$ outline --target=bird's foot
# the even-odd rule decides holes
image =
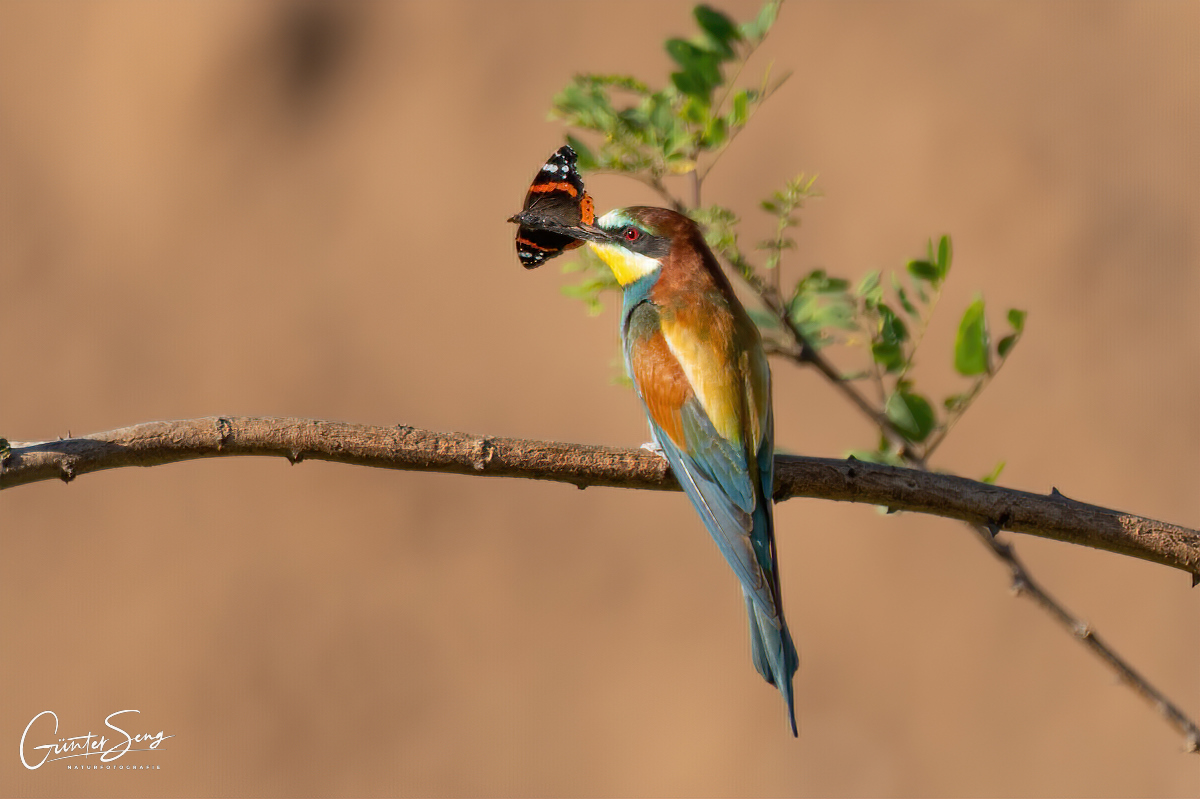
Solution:
[[[654,441],[648,442],[641,445],[640,449],[645,450],[662,458],[666,457],[660,445]]]

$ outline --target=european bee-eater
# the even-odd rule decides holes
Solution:
[[[772,508],[774,442],[770,371],[757,328],[734,293],[696,223],[682,214],[663,208],[633,207],[609,212],[592,225],[579,225],[574,232],[607,264],[624,291],[621,331],[627,369],[648,417],[654,439],[669,462],[676,477],[740,581],[748,610],[753,661],[760,674],[782,692],[793,736],[797,734],[792,681],[799,658],[783,615]]]
[[[748,611],[753,661],[760,674],[783,694],[793,735],[797,735],[792,682],[799,658],[783,616],[771,500],[773,485],[773,420],[770,373],[759,335],[692,219],[663,208],[635,207],[612,211],[597,221],[577,168],[577,154],[567,145],[553,154],[533,180],[521,212],[508,220],[519,225],[515,246],[522,264],[531,269],[585,241],[610,268],[624,291],[621,331],[627,368],[646,412],[655,442],[741,583]]]

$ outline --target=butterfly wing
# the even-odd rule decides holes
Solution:
[[[532,269],[567,250],[580,246],[582,241],[544,228],[549,227],[573,227],[582,224],[592,225],[595,220],[594,203],[586,191],[576,165],[578,156],[570,146],[565,145],[552,155],[535,177],[526,196],[522,212],[509,220],[519,223],[516,239],[518,257],[525,268]]]

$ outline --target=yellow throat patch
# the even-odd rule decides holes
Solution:
[[[633,283],[658,269],[660,265],[657,260],[612,243],[598,243],[588,241],[589,248],[599,256],[611,270],[619,284],[623,287]]]

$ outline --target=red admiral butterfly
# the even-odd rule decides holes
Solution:
[[[552,155],[535,177],[526,196],[522,212],[507,220],[520,225],[516,237],[516,247],[520,261],[525,268],[532,269],[567,250],[580,246],[584,242],[575,237],[556,232],[555,229],[576,228],[581,225],[590,226],[594,224],[595,216],[593,201],[584,188],[583,181],[576,167],[577,155],[570,146],[565,145]]]

